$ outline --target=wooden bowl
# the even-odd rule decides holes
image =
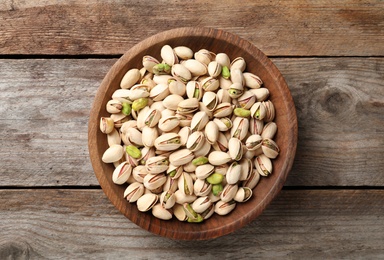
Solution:
[[[244,226],[259,216],[270,202],[274,199],[281,189],[292,166],[297,144],[297,118],[294,103],[286,83],[276,66],[253,44],[230,33],[210,28],[179,28],[159,33],[144,40],[127,51],[113,66],[107,74],[101,84],[95,97],[89,121],[89,151],[92,164],[95,174],[104,192],[117,209],[135,224],[155,234],[173,239],[190,240],[202,240],[211,239],[228,234]],[[100,132],[99,127],[100,116],[109,116],[105,108],[106,104],[111,98],[113,92],[119,88],[119,84],[126,71],[132,68],[141,68],[143,55],[152,55],[160,60],[160,48],[167,43],[173,47],[182,45],[190,47],[194,51],[204,48],[215,53],[223,52],[228,54],[231,59],[241,56],[246,60],[247,64],[246,70],[259,76],[270,91],[270,99],[274,104],[276,111],[275,121],[278,126],[278,130],[274,139],[281,150],[279,156],[273,160],[273,173],[267,177],[262,177],[259,183],[254,190],[254,195],[250,200],[244,203],[237,203],[236,209],[228,215],[222,216],[215,214],[209,219],[197,224],[182,222],[178,221],[175,217],[171,220],[166,221],[155,218],[149,213],[143,213],[137,210],[136,203],[130,204],[122,196],[127,185],[120,186],[113,183],[111,178],[114,168],[112,164],[106,164],[101,161],[102,155],[108,147],[106,135]]]

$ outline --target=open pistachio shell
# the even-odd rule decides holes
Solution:
[[[168,109],[176,111],[179,103],[185,99],[182,96],[174,94],[172,94],[168,96],[163,100],[163,105]]]
[[[193,160],[194,156],[193,152],[188,149],[182,149],[170,154],[169,159],[169,160],[172,165],[178,166],[186,164],[191,161]]]
[[[192,50],[188,47],[184,46],[178,46],[173,49],[176,54],[179,58],[180,59],[185,60],[193,58],[193,54],[194,54]]]
[[[102,161],[106,163],[112,163],[117,161],[122,158],[124,154],[124,150],[122,146],[117,144],[113,144],[115,145],[111,145],[104,153],[102,157]]]
[[[220,200],[215,205],[215,213],[217,213],[219,215],[225,215],[229,214],[232,210],[234,210],[236,206],[236,202],[234,200],[227,202]]]
[[[189,60],[185,60],[182,64],[191,72],[192,76],[199,76],[207,74],[208,70],[207,65],[197,60],[193,59],[187,59]]]
[[[181,145],[180,137],[178,134],[174,133],[166,133],[156,138],[156,139],[154,142],[154,146],[155,146],[157,150],[166,151],[172,151],[178,149]]]
[[[164,45],[161,49],[160,53],[161,57],[164,61],[167,64],[171,66],[179,62],[178,57],[175,53],[173,49],[170,45]]]
[[[258,156],[257,156],[254,161],[255,167],[258,173],[263,176],[267,176],[271,174],[272,172],[272,163],[270,159],[271,158],[269,158],[263,154]]]
[[[120,87],[123,89],[128,89],[130,88],[136,83],[140,80],[141,76],[140,72],[138,69],[134,68],[129,70],[128,70],[123,77],[120,83]]]
[[[237,138],[233,137],[229,139],[228,144],[229,151],[228,152],[231,159],[237,161],[241,160],[241,159],[243,155],[243,147],[242,142]]]
[[[113,172],[112,176],[112,180],[115,184],[119,184],[120,185],[126,183],[130,176],[132,172],[132,167],[129,163],[125,161],[117,166]]]
[[[152,209],[152,214],[157,218],[164,220],[170,220],[172,217],[173,216],[169,209],[165,208],[160,204],[156,204]]]
[[[136,202],[144,193],[144,191],[145,189],[143,184],[139,182],[133,182],[125,189],[124,194],[124,198],[125,198],[131,203]]]
[[[253,192],[251,191],[253,190],[248,187],[239,187],[239,188],[234,198],[235,201],[240,202],[245,202],[249,200],[252,196]]]
[[[158,199],[158,195],[150,193],[147,193],[140,197],[137,201],[137,207],[139,211],[144,212],[149,211],[157,202],[159,198]]]

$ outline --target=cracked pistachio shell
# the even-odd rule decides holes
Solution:
[[[219,105],[221,103],[231,103],[232,101],[231,97],[229,95],[228,91],[229,87],[228,89],[224,89],[222,88],[217,91],[217,95],[219,102],[218,101]]]
[[[126,115],[122,113],[114,113],[116,114],[112,114],[111,113],[110,118],[113,119],[115,128],[120,128],[124,122],[128,121],[129,119],[130,118]]]
[[[115,100],[116,100],[122,103],[127,103],[131,104],[132,102],[133,101],[129,99],[130,90],[128,89],[117,89],[112,95],[112,99]]]
[[[265,101],[269,96],[269,90],[266,88],[261,88],[257,89],[252,89],[248,90],[250,91],[256,96],[256,100],[260,102],[263,101]]]
[[[180,142],[182,146],[185,146],[189,137],[191,133],[191,131],[189,126],[185,126],[181,128],[178,134],[179,134],[180,138]]]
[[[207,77],[201,81],[202,88],[206,91],[215,91],[220,87],[220,83],[218,79],[213,77]]]
[[[147,106],[142,109],[141,109],[137,115],[136,121],[136,125],[139,130],[142,130],[144,128],[145,124],[145,119],[146,119],[145,117],[150,108]]]
[[[262,102],[264,105],[266,110],[266,114],[264,118],[264,121],[269,122],[273,121],[273,120],[275,117],[275,109],[273,103],[269,100],[265,101],[262,101]]]
[[[211,217],[213,215],[215,207],[214,206],[216,205],[214,205],[212,200],[211,199],[212,203],[211,206],[204,211],[205,212],[200,213],[200,215],[204,218],[202,219],[207,219]]]
[[[158,123],[161,117],[161,111],[158,110],[153,108],[150,108],[145,114],[144,119],[143,117],[144,123],[145,125],[149,127],[155,127]]]
[[[253,193],[251,189],[247,187],[239,187],[239,188],[234,198],[235,201],[240,202],[245,202],[249,200],[252,196]]]
[[[173,192],[168,190],[161,193],[160,198],[160,202],[161,206],[165,208],[165,209],[169,209],[173,207],[176,201],[176,200],[175,196]]]
[[[208,70],[207,65],[197,60],[193,59],[184,60],[182,64],[191,72],[192,76],[199,76],[207,74]]]
[[[195,112],[199,107],[199,100],[195,98],[188,98],[190,99],[186,99],[180,102],[178,106],[177,111],[180,114],[189,114]]]
[[[139,83],[147,86],[148,87],[148,91],[150,91],[156,84],[153,80],[152,78],[142,78],[142,79]]]
[[[173,77],[171,75],[165,74],[161,74],[157,75],[153,75],[153,79],[152,79],[155,84],[151,89],[153,89],[156,85],[161,84],[164,85],[168,85],[169,79],[170,81]]]
[[[252,135],[251,135],[246,139],[245,144],[246,149],[249,150],[253,151],[261,147],[262,140],[263,138],[259,135],[254,134]]]
[[[153,216],[155,216],[157,218],[164,220],[170,220],[172,217],[173,216],[169,209],[165,208],[160,204],[155,204],[157,205],[153,206],[152,211]]]
[[[240,179],[242,173],[242,169],[241,165],[236,162],[233,162],[229,167],[225,176],[228,184],[236,184]]]
[[[243,153],[243,147],[242,142],[237,138],[233,137],[229,139],[228,144],[228,152],[231,159],[237,161],[241,160]]]
[[[220,76],[222,70],[222,66],[216,61],[211,61],[208,65],[208,74],[212,77],[216,77]]]
[[[139,211],[144,212],[148,211],[153,208],[156,204],[158,200],[158,195],[151,193],[146,193],[137,200],[137,207]]]
[[[263,120],[259,120],[252,117],[251,117],[249,126],[251,134],[254,134],[261,135],[261,134],[263,130],[264,125],[264,121]]]
[[[188,149],[182,149],[177,151],[176,151],[171,154],[170,153],[169,160],[172,165],[178,166],[186,164],[193,160],[194,156],[193,152]]]
[[[212,184],[211,184],[207,182],[203,179],[197,179],[194,183],[194,194],[197,196],[206,196],[210,193],[212,188]]]
[[[179,103],[184,100],[184,98],[180,96],[175,94],[172,94],[168,96],[163,100],[163,105],[168,109],[176,111]]]
[[[144,187],[150,190],[154,190],[162,186],[166,181],[166,175],[164,174],[152,174],[150,173],[145,176],[143,180]]]
[[[130,88],[141,79],[141,75],[139,70],[135,68],[128,70],[123,77],[120,83],[120,87],[123,89],[128,89]]]
[[[193,58],[193,54],[194,54],[192,50],[188,47],[184,46],[178,46],[173,49],[176,54],[180,59],[185,60]]]
[[[140,157],[139,161],[141,165],[145,165],[146,162],[148,158],[155,156],[155,152],[154,147],[143,147],[141,150],[141,155],[142,153],[141,159]]]
[[[167,109],[163,109],[165,110],[161,111],[161,117],[165,118],[166,117],[173,116],[177,115],[176,114],[174,110]]]
[[[187,195],[181,190],[179,189],[175,191],[174,195],[175,195],[176,202],[177,204],[192,203],[195,199],[196,201],[197,196],[195,195]]]
[[[218,151],[227,152],[228,148],[228,140],[226,136],[221,132],[219,132],[218,138],[216,142],[212,146],[214,150]]]
[[[245,84],[245,82],[242,71],[239,69],[235,69],[231,70],[231,77],[230,75],[232,83],[238,83],[242,85],[243,87]]]
[[[183,128],[184,127],[189,127],[190,129],[191,120],[192,122],[193,113],[187,114],[182,114],[176,113],[175,116],[179,119],[180,123],[180,125],[179,126]]]
[[[120,133],[126,133],[129,128],[137,128],[137,121],[135,120],[130,120],[125,122],[124,122],[120,128]]]
[[[169,176],[167,176],[167,179],[164,185],[163,186],[163,191],[170,191],[174,193],[176,192],[178,188],[177,185],[177,179],[174,179]]]
[[[245,82],[245,86],[246,86],[252,89],[256,89],[260,88],[263,83],[261,79],[259,77],[252,73],[248,72],[244,72],[243,75]]]
[[[226,90],[227,93],[229,89],[232,84],[232,81],[230,79],[226,79],[223,77],[219,77],[220,88],[224,90]]]
[[[123,157],[124,153],[124,149],[121,145],[115,144],[113,144],[105,151],[102,157],[102,161],[105,163],[111,163],[115,162],[119,160]]]
[[[268,123],[264,125],[261,135],[262,138],[266,138],[273,139],[277,131],[277,124],[274,122],[268,122]]]
[[[244,181],[243,181],[242,185],[243,187],[247,187],[251,189],[255,188],[258,183],[260,179],[260,175],[257,169],[253,169],[255,170],[252,170],[250,175],[248,179]]]
[[[191,127],[190,125],[192,132],[196,131],[200,131],[203,130],[206,125],[209,121],[209,118],[207,114],[203,111],[198,111],[200,112],[195,113],[193,117],[192,116]]]
[[[205,49],[200,49],[199,51],[194,54],[194,58],[199,61],[207,65],[213,60],[214,60],[216,55],[214,53],[209,51]]]
[[[142,134],[138,129],[134,128],[131,128],[126,131],[125,136],[129,143],[139,146],[143,146],[143,139]]]
[[[186,87],[185,83],[181,82],[181,81],[174,78],[169,78],[167,82],[169,90],[169,91],[171,94],[175,94],[183,97],[186,92]]]
[[[175,204],[175,206],[173,208],[173,213],[178,220],[181,221],[187,221],[188,217],[185,212],[183,206],[179,204]]]
[[[131,203],[136,202],[144,193],[144,191],[145,189],[143,184],[139,182],[134,182],[130,184],[129,184],[125,190],[124,193],[124,198]]]
[[[200,179],[204,180],[205,179],[213,173],[215,172],[215,167],[213,165],[209,164],[203,164],[205,165],[201,165],[196,168],[195,173],[197,178]]]
[[[213,117],[213,111],[209,110],[204,104],[203,102],[199,102],[199,109],[201,112],[205,112],[207,115],[210,121]]]
[[[205,141],[204,134],[204,133],[200,131],[196,131],[189,135],[186,145],[187,148],[193,152],[194,152],[201,149],[202,148]]]
[[[181,146],[180,137],[178,134],[174,133],[165,133],[155,139],[154,144],[157,150],[164,151],[172,151],[177,149]]]
[[[222,66],[224,67],[225,66],[229,68],[230,66],[230,60],[229,56],[225,53],[220,53],[216,54],[216,59],[215,57],[216,62],[217,62]]]
[[[217,118],[226,117],[232,114],[233,110],[233,105],[229,103],[223,102],[225,103],[222,103],[218,104],[216,108],[213,112],[213,116]]]
[[[233,71],[234,69],[238,69],[242,72],[244,71],[246,67],[246,63],[243,57],[239,57],[235,58],[231,63],[230,66],[230,70]]]
[[[205,141],[202,147],[198,150],[194,152],[195,157],[207,156],[208,152],[209,153],[211,149],[211,144],[209,142]]]
[[[234,201],[225,202],[221,200],[215,204],[215,213],[217,213],[219,215],[226,215],[230,213],[236,206],[236,202]]]
[[[252,160],[247,158],[244,158],[240,161],[241,169],[242,167],[241,172],[240,180],[243,181],[248,180],[250,176],[253,169],[253,165]],[[253,160],[253,157],[252,158]]]
[[[178,179],[181,175],[183,171],[183,167],[181,166],[175,166],[171,164],[170,164],[167,170],[167,175],[171,177],[173,179]]]
[[[132,174],[135,180],[140,183],[143,183],[143,180],[144,178],[148,173],[146,169],[145,165],[139,165],[135,167],[134,167],[132,171]]]
[[[112,176],[112,180],[115,184],[119,184],[120,185],[126,183],[130,176],[132,171],[132,166],[127,162],[123,162],[117,166],[113,172]]]
[[[186,85],[186,93],[188,98],[195,98],[199,100],[200,101],[203,96],[204,92],[202,88],[202,86],[200,82],[196,81],[189,81]]]
[[[150,93],[149,91],[150,91],[149,87],[143,84],[136,84],[130,89],[129,98],[129,99],[133,101],[138,99],[141,98],[149,97]]]
[[[254,161],[255,167],[258,173],[263,176],[267,176],[271,174],[272,172],[272,163],[270,159],[266,155],[262,154],[262,155],[257,156]]]
[[[168,85],[164,83],[160,83],[162,84],[157,84],[156,86],[151,89],[149,97],[154,101],[161,101],[165,99],[169,94],[170,93],[169,90]]]
[[[224,132],[229,130],[232,126],[232,122],[229,118],[225,117],[221,118],[214,118],[213,121],[218,127],[219,131]]]
[[[181,64],[176,64],[172,66],[171,72],[172,76],[184,83],[187,83],[190,79],[191,81],[192,76],[191,72],[183,65]]]
[[[178,57],[175,53],[173,49],[170,45],[165,45],[161,48],[160,55],[161,57],[165,63],[171,66],[175,65],[174,64],[179,62]]]
[[[184,193],[186,195],[193,195],[194,188],[193,185],[193,180],[190,174],[185,172],[184,171],[178,179],[178,189]]]
[[[159,120],[158,127],[159,129],[164,132],[168,132],[177,127],[180,123],[179,119],[175,116],[168,116],[164,117],[164,116]]]
[[[238,82],[235,82],[229,87],[228,92],[229,96],[234,99],[240,97],[244,92],[244,88],[242,84]]]
[[[148,159],[146,162],[146,169],[148,173],[152,173],[153,174],[165,172],[168,168],[169,162],[167,157],[161,156],[153,156],[155,157],[148,158]]]
[[[162,101],[157,101],[153,103],[152,104],[150,107],[150,109],[155,109],[161,112],[166,109],[163,105]]]
[[[183,166],[183,170],[186,172],[190,173],[191,175],[195,173],[194,172],[196,168],[196,167],[192,162],[192,161],[184,165]]]
[[[280,151],[278,146],[272,139],[266,138],[262,140],[262,145],[261,143],[262,150],[264,154],[265,155],[269,158],[273,159],[277,157]]]
[[[107,102],[106,107],[107,112],[112,114],[116,113],[120,113],[123,107],[121,102],[118,100],[112,99]]]
[[[238,185],[236,184],[227,184],[224,188],[220,196],[221,201],[227,202],[232,201],[236,194],[238,190]]]
[[[215,165],[221,165],[226,163],[232,160],[229,154],[225,152],[219,151],[213,151],[209,154],[208,159],[210,163],[210,164]]]
[[[208,91],[210,92],[205,92],[202,99],[203,104],[206,106],[209,111],[213,111],[217,106],[219,102],[219,100],[216,93],[212,92]]]
[[[114,122],[112,118],[108,117],[101,117],[100,120],[100,129],[102,133],[107,134],[111,133],[113,131],[114,127]]]
[[[240,140],[242,140],[247,136],[249,127],[249,120],[246,118],[238,117],[236,118],[235,118],[233,122],[233,126],[231,129],[231,131],[230,136],[233,137],[237,138]]]
[[[207,142],[208,142],[211,144],[213,144],[217,142],[219,135],[219,129],[216,123],[212,121],[209,121],[205,127],[204,131]]]
[[[238,98],[238,102],[241,107],[245,109],[250,109],[252,106],[256,101],[256,96],[250,91],[246,91]]]
[[[149,147],[153,147],[155,144],[155,140],[156,140],[158,136],[158,132],[157,128],[153,127],[151,127],[145,126],[142,131],[142,142],[144,146]]]
[[[206,196],[201,196],[203,197],[198,197],[191,205],[193,210],[197,213],[202,213],[208,209],[209,209],[212,204],[212,201]]]
[[[160,63],[157,59],[151,56],[147,55],[145,56],[143,56],[142,60],[142,64],[143,66],[148,72],[153,73],[153,67],[158,64]]]

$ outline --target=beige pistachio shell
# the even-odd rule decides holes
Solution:
[[[166,191],[162,192],[159,199],[160,199],[160,203],[163,208],[168,209],[172,208],[176,202],[176,200],[175,196],[173,192],[168,190],[169,191]]]
[[[261,145],[263,153],[269,158],[274,159],[278,156],[279,152],[280,151],[278,146],[273,140],[268,138],[264,138]]]
[[[254,134],[261,135],[261,134],[263,130],[264,125],[264,121],[263,120],[259,120],[252,117],[250,120],[250,124],[249,125],[251,134]]]
[[[237,138],[240,140],[242,140],[247,136],[249,127],[249,121],[247,118],[237,117],[236,117],[233,122],[233,126],[231,129],[231,131],[230,136],[233,137]]]
[[[160,204],[155,204],[157,205],[153,206],[152,211],[153,216],[155,216],[157,218],[164,220],[168,220],[172,219],[172,213],[166,208],[165,208]]]
[[[165,172],[168,168],[169,162],[167,157],[163,156],[153,156],[155,157],[148,158],[148,159],[146,162],[146,169],[148,173],[156,174],[159,173]]]
[[[215,213],[217,213],[219,215],[225,215],[229,214],[232,210],[234,210],[236,206],[236,202],[234,201],[225,202],[221,200],[215,204]]]
[[[195,113],[192,119],[191,124],[191,128],[192,132],[196,131],[200,131],[203,130],[206,125],[209,121],[209,118],[207,114],[203,111],[198,111],[200,112]]]
[[[240,202],[245,202],[249,200],[252,196],[253,192],[251,191],[253,190],[248,187],[239,187],[239,188],[234,198],[235,201]]]
[[[232,126],[232,122],[229,118],[225,117],[221,117],[223,118],[214,118],[213,121],[218,127],[219,131],[224,132],[229,130]]]
[[[228,152],[231,159],[237,161],[241,160],[243,153],[243,147],[242,142],[237,138],[233,137],[229,139],[228,144]]]
[[[112,176],[112,180],[115,184],[119,184],[120,185],[126,183],[130,176],[132,171],[132,166],[127,162],[123,162],[117,166],[113,172]]]
[[[162,186],[166,181],[166,175],[164,174],[148,174],[144,177],[143,181],[144,187],[150,190],[154,190]]]
[[[234,68],[236,69],[231,69],[231,77],[230,75],[232,83],[238,83],[242,85],[243,87],[245,84],[245,82],[242,71],[239,69],[238,69]]]
[[[256,169],[259,174],[263,176],[267,176],[271,174],[272,172],[272,163],[270,159],[266,155],[262,154],[262,155],[257,156],[254,161],[254,164]]]
[[[219,132],[218,138],[216,142],[212,146],[214,150],[218,151],[227,152],[228,150],[228,140],[226,136],[221,132]]]
[[[200,131],[196,131],[190,134],[186,143],[186,148],[187,148],[193,152],[198,150],[201,149],[205,141],[204,134],[204,133]]]
[[[196,52],[195,51],[194,58],[197,60],[207,65],[213,60],[214,60],[216,55],[212,52],[209,51],[205,49],[202,49]]]
[[[221,165],[226,163],[232,160],[228,153],[220,151],[213,151],[209,154],[208,159],[210,164],[215,165]]]
[[[222,66],[216,61],[211,61],[208,65],[208,74],[212,77],[216,77],[220,76],[220,75],[222,71]]]
[[[277,124],[274,122],[268,122],[268,123],[264,125],[261,135],[262,138],[266,138],[273,139],[277,131]]]
[[[178,46],[173,49],[176,54],[179,58],[180,59],[185,60],[193,58],[193,54],[194,54],[192,50],[188,47],[184,46]]]
[[[192,203],[195,199],[196,201],[197,196],[195,195],[186,195],[182,190],[178,189],[174,194],[175,196],[176,202],[177,204]]]
[[[246,91],[238,98],[238,102],[240,106],[241,107],[245,109],[250,109],[252,106],[256,101],[256,96],[250,91]]]
[[[122,103],[127,103],[131,104],[132,102],[129,98],[130,90],[128,89],[117,89],[112,95],[112,99],[115,100],[116,100]]]
[[[263,101],[265,101],[269,96],[269,90],[266,88],[261,88],[257,89],[252,89],[248,90],[250,91],[256,96],[256,100],[260,102]]]
[[[246,63],[243,57],[239,57],[235,58],[231,63],[230,66],[230,70],[232,71],[236,69],[238,69],[242,72],[244,72],[244,71],[246,67]]]
[[[260,175],[257,169],[253,169],[248,179],[243,182],[242,185],[243,187],[247,187],[251,189],[253,189],[258,183],[260,179]]]
[[[171,94],[175,94],[183,97],[186,92],[186,87],[185,83],[181,82],[181,81],[174,78],[169,78],[167,83],[168,85],[169,91]]]
[[[189,137],[191,133],[191,131],[189,126],[185,126],[181,128],[178,134],[179,134],[180,138],[180,142],[182,146],[185,146]]]
[[[245,142],[245,146],[247,150],[251,150],[253,151],[261,147],[261,144],[263,139],[260,135],[254,134],[248,137]]]
[[[208,91],[210,92],[205,92],[202,99],[203,104],[206,106],[209,111],[213,111],[217,106],[219,102],[219,100],[216,94],[217,93],[212,92]]]
[[[236,82],[229,86],[228,92],[229,96],[234,99],[239,98],[244,92],[244,88],[242,84],[238,82]]]
[[[179,125],[180,123],[179,119],[175,116],[165,116],[167,117],[163,117],[159,120],[158,127],[159,129],[164,132],[168,132],[170,131]]]
[[[163,100],[163,105],[168,109],[176,111],[180,102],[184,100],[184,98],[182,96],[174,94],[172,94],[168,96]]]
[[[129,128],[137,128],[137,121],[135,120],[130,120],[125,122],[124,122],[120,128],[120,130],[119,128],[120,133],[126,133]]]
[[[211,120],[213,119],[213,111],[209,110],[204,104],[203,102],[199,102],[199,109],[201,112],[205,112],[207,115],[210,121]]]
[[[179,204],[175,204],[175,206],[173,208],[173,213],[178,220],[181,221],[187,221],[188,217],[185,212],[183,206]]]
[[[172,66],[171,72],[172,76],[185,83],[192,79],[192,75],[191,73],[184,65],[180,64],[176,64]]]
[[[191,161],[193,160],[194,156],[193,152],[188,149],[182,149],[170,154],[169,159],[169,160],[172,165],[178,166],[186,164]]]
[[[115,162],[119,160],[123,157],[124,153],[124,150],[122,146],[117,144],[113,144],[115,145],[111,145],[104,153],[102,157],[102,161],[105,163],[111,163]]]
[[[176,63],[178,63],[179,62],[178,57],[175,53],[173,49],[170,45],[165,45],[161,48],[160,53],[160,55],[164,62],[169,65],[172,66]]]
[[[158,75],[153,75],[153,82],[156,84],[151,89],[155,87],[155,86],[159,84],[166,85],[168,85],[169,81],[170,80],[174,78],[170,75],[166,74],[160,74]]]
[[[201,81],[202,88],[206,91],[215,91],[220,87],[220,83],[218,79],[213,77],[208,77]]]
[[[253,169],[253,165],[252,160],[247,158],[244,158],[240,161],[241,169],[242,167],[241,172],[240,180],[243,181],[247,180],[250,176]],[[252,158],[253,160],[253,157]]]
[[[192,76],[199,76],[207,74],[208,71],[207,66],[207,65],[197,60],[193,59],[187,59],[189,60],[185,60],[182,64],[191,72]]]
[[[216,57],[215,59],[221,66],[225,66],[229,68],[230,66],[230,60],[229,56],[225,53],[218,53],[217,55],[216,53]]]
[[[259,77],[252,73],[248,72],[244,72],[243,75],[245,82],[245,86],[246,86],[252,89],[257,89],[261,87],[263,83],[261,79]]]
[[[219,105],[221,103],[231,103],[232,101],[231,97],[229,95],[228,91],[229,87],[228,89],[224,89],[222,88],[217,91],[217,95],[219,102],[218,101]]]
[[[140,197],[137,201],[137,207],[139,211],[144,212],[148,211],[154,207],[158,201],[158,195],[151,193],[147,193]]]
[[[120,113],[123,107],[121,102],[118,100],[112,99],[107,102],[106,107],[107,112],[112,114],[116,113]]]
[[[200,101],[203,96],[204,92],[202,88],[202,86],[200,82],[196,81],[189,81],[186,85],[186,93],[188,98],[195,98],[199,100]]]
[[[120,83],[120,87],[123,89],[128,89],[130,88],[141,79],[141,75],[139,70],[135,68],[128,70],[123,77]]]
[[[222,103],[218,104],[216,108],[213,112],[213,116],[217,118],[226,117],[232,114],[233,110],[233,105],[225,102],[226,103]]]
[[[193,180],[190,174],[186,172],[183,172],[179,178],[178,181],[178,188],[186,195],[193,195],[194,189],[193,184]]]
[[[154,128],[146,126],[145,126],[142,131],[142,142],[144,146],[149,147],[153,147],[155,143],[155,141],[158,136],[158,132],[157,128],[153,127]]]
[[[149,87],[143,84],[136,84],[130,89],[129,98],[129,99],[133,101],[138,99],[141,98],[149,97],[150,93],[149,91],[150,91]]]
[[[169,90],[168,86],[166,83],[157,84],[157,85],[151,89],[149,97],[154,101],[161,101],[165,99],[169,94],[170,93]]]
[[[177,149],[181,146],[180,138],[179,134],[173,133],[165,133],[158,137],[157,137],[155,141],[154,142],[154,146],[155,146],[157,150],[164,151],[173,151]]]
[[[145,189],[143,184],[139,182],[134,182],[130,184],[129,184],[125,190],[124,193],[124,198],[130,202],[131,203],[136,202],[144,193],[144,191]]]
[[[177,109],[177,112],[181,114],[187,114],[195,112],[199,107],[199,100],[195,98],[188,98],[190,99],[186,99],[180,102]]]
[[[145,56],[143,56],[142,63],[143,66],[148,72],[153,73],[153,67],[158,64],[160,63],[157,59],[151,56],[147,55]]]
[[[264,121],[269,122],[273,121],[275,117],[275,109],[273,103],[269,100],[261,102],[263,103],[266,110],[266,114],[264,118]]]
[[[226,176],[226,180],[228,184],[235,184],[240,180],[242,172],[242,168],[241,165],[236,162],[233,162],[229,167],[225,176]]]
[[[219,135],[219,129],[216,123],[212,121],[209,121],[205,127],[204,131],[206,139],[210,144],[213,144],[217,142]]]
[[[203,197],[198,197],[191,205],[193,210],[197,213],[202,213],[208,209],[209,208],[210,208],[213,203],[212,202],[209,198],[208,196],[201,196]]]
[[[194,183],[194,194],[197,196],[206,196],[210,193],[212,188],[212,184],[209,183],[203,179],[197,179]]]
[[[215,172],[215,167],[213,165],[209,164],[203,164],[205,165],[201,165],[196,168],[195,173],[197,178],[200,179],[204,180],[205,179],[210,175]]]
[[[121,136],[120,135],[116,129],[113,129],[111,133],[107,134],[107,141],[109,146],[116,145],[120,145],[122,140]]]
[[[148,173],[146,169],[145,165],[138,165],[132,169],[132,174],[131,174],[135,179],[137,182],[142,183],[144,178]]]
[[[194,152],[195,157],[207,156],[208,152],[209,153],[211,149],[211,144],[207,141],[205,139],[205,141],[202,147],[198,150]]]
[[[154,108],[150,108],[146,113],[143,120],[144,120],[144,124],[149,127],[155,127],[158,123],[161,117],[161,111]]]
[[[238,185],[236,184],[227,184],[224,188],[220,196],[221,201],[228,202],[232,201],[236,194],[238,190]]]
[[[177,183],[177,179],[174,179],[169,176],[167,176],[167,179],[164,185],[163,186],[163,191],[170,191],[174,193],[178,190]]]

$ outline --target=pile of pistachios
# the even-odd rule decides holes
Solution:
[[[178,220],[199,223],[215,214],[225,215],[234,210],[237,203],[247,202],[252,196],[253,192],[261,177],[272,174],[272,160],[278,156],[279,148],[273,139],[277,130],[274,105],[269,99],[269,91],[258,76],[246,71],[246,62],[241,56],[231,60],[226,53],[214,53],[205,49],[194,52],[189,47],[183,46],[173,47],[165,44],[160,51],[161,62],[153,56],[143,56],[142,61],[142,68],[131,68],[123,75],[120,85],[106,105],[106,110],[110,113],[110,117],[100,117],[100,130],[106,134],[109,146],[101,158],[104,163],[113,163],[115,167],[111,180],[118,185],[127,185],[123,198],[132,203],[136,203],[139,211],[152,213],[155,217],[165,220],[171,219],[174,215]]]

